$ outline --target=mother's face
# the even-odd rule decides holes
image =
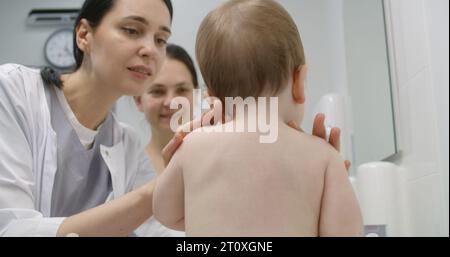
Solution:
[[[146,87],[156,76],[161,67],[166,54],[166,44],[170,34],[171,19],[169,11],[163,0],[116,0],[112,9],[105,15],[100,24],[95,30],[90,27],[86,20],[82,20],[77,37],[77,43],[85,54],[84,60],[90,68],[93,77],[102,82],[111,90],[118,95],[140,95],[145,91]]]
[[[147,120],[153,129],[170,130],[170,121],[174,113],[178,112],[178,110],[170,110],[170,102],[176,97],[184,97],[190,102],[190,110],[184,110],[192,116],[193,92],[194,86],[191,74],[185,64],[177,60],[166,58],[161,70],[155,80],[143,95],[135,98],[136,103],[140,111],[144,113]]]

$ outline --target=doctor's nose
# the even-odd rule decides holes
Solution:
[[[154,41],[152,40],[143,40],[143,41],[138,53],[140,57],[147,59],[155,59],[156,61],[157,51],[157,46],[156,46]]]

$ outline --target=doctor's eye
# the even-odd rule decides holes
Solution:
[[[139,31],[133,28],[123,27],[122,30],[127,34],[132,36],[136,36],[139,35]]]

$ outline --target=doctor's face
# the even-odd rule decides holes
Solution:
[[[169,11],[163,0],[116,0],[112,9],[105,16],[98,27],[93,31],[87,24],[86,42],[83,65],[88,66],[92,76],[97,80],[102,82],[113,93],[119,95],[129,95],[134,96],[141,95],[159,72],[166,54],[166,44],[170,34],[171,19]]]

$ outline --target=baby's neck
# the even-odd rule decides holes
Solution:
[[[278,99],[276,98],[268,99],[270,98],[265,98],[258,101],[235,102],[234,104],[228,103],[225,104],[226,112],[226,117],[225,132],[236,132],[240,133],[243,132],[258,133],[263,135],[262,138],[268,138],[268,143],[271,143],[277,140],[280,120],[278,105]]]
[[[261,97],[251,100],[246,99],[244,102],[236,100],[233,102],[225,102],[225,115],[228,121],[234,121],[238,123],[242,123],[249,124],[249,122],[258,123],[280,122],[284,123],[288,123],[292,118],[293,109],[287,101],[278,96],[273,96],[269,97]],[[299,122],[296,119],[295,122]]]

